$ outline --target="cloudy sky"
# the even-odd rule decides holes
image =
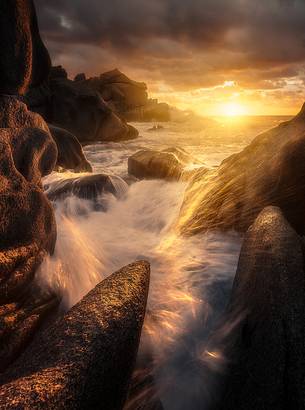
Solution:
[[[305,100],[305,0],[35,0],[41,31],[55,64],[62,64],[72,77],[79,72],[95,75],[117,67],[131,78],[147,82],[150,95],[184,109],[192,109],[203,115],[218,115],[233,110],[246,114],[295,114]]]

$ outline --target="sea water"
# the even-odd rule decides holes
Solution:
[[[128,409],[147,408],[151,402],[160,400],[165,410],[194,410],[207,408],[215,393],[210,371],[219,372],[224,371],[225,361],[220,352],[206,351],[209,332],[225,308],[236,269],[242,238],[234,232],[212,232],[186,238],[178,236],[174,228],[187,184],[186,182],[168,182],[160,180],[145,180],[132,183],[126,195],[118,199],[107,193],[104,199],[107,204],[107,212],[98,212],[90,200],[80,199],[72,196],[54,203],[57,223],[58,237],[54,255],[45,259],[39,271],[38,278],[43,285],[56,290],[62,297],[62,305],[66,310],[76,303],[101,280],[125,265],[140,259],[148,260],[151,265],[151,280],[147,312],[142,334],[139,358],[148,352],[149,364],[139,360],[135,374],[135,382],[146,378],[154,383],[146,383],[127,404]],[[159,130],[151,130],[153,123],[138,123],[132,124],[139,129],[140,136],[135,140],[124,142],[94,143],[83,148],[87,157],[93,166],[94,173],[116,174],[126,179],[128,157],[142,148],[161,149],[180,146],[208,167],[213,168],[228,156],[241,150],[260,132],[275,125],[284,118],[266,117],[240,121],[219,119],[206,125],[202,123],[164,123]],[[56,181],[73,177],[73,173],[52,173],[43,181],[47,187]]]

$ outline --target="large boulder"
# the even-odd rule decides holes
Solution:
[[[208,172],[199,171],[191,181],[187,189],[178,222],[178,229],[187,234],[192,234],[209,229],[213,229],[246,231],[263,208],[269,205],[281,206],[288,220],[299,233],[305,233],[305,215],[304,211],[305,201],[305,106],[299,115],[290,121],[281,124],[277,127],[258,136],[243,151],[228,158],[217,168]]]
[[[52,253],[54,249],[56,238],[56,224],[53,210],[41,188],[42,184],[41,178],[51,172],[56,164],[57,156],[57,149],[46,124],[39,115],[29,112],[24,104],[14,97],[0,96],[0,178],[1,182],[0,197],[0,278],[0,371],[4,370],[24,349],[44,319],[55,307],[58,303],[58,298],[53,295],[45,295],[36,289],[34,282],[35,272],[47,252]]]
[[[90,88],[99,92],[103,98],[109,105],[120,117],[124,118],[128,121],[170,121],[170,109],[167,103],[158,103],[158,99],[148,99],[147,86],[145,83],[132,80],[117,69],[115,69],[104,73],[97,77],[90,78],[86,80],[86,78],[77,76],[74,80],[78,81],[82,81],[87,84]]]
[[[157,151],[145,149],[137,152],[135,154],[128,158],[128,173],[140,179],[155,179],[178,180],[183,179],[185,180],[191,177],[194,172],[192,165],[199,165],[198,161],[191,156],[184,150],[180,148],[168,148],[162,151]]]
[[[50,64],[49,56],[41,40],[39,33],[34,5],[32,0],[18,0],[14,1],[8,0],[2,0],[0,6],[0,93],[9,94],[24,94],[31,83],[36,86],[42,83],[48,76]]]
[[[148,98],[147,91],[147,87],[145,83],[134,81],[129,78],[117,69],[112,70],[102,74],[98,77],[94,77],[87,80],[87,84],[93,89],[99,92],[105,101],[110,102],[117,113],[123,113],[131,108],[144,106],[147,102]]]
[[[84,176],[76,178],[71,178],[54,182],[46,187],[47,196],[52,201],[65,198],[72,195],[82,199],[97,200],[103,193],[110,193],[116,197],[119,198],[123,197],[126,193],[128,189],[127,183],[121,178],[117,176],[104,174],[93,174],[95,175]]]
[[[69,170],[73,170],[76,172],[92,172],[92,167],[86,158],[81,145],[75,136],[66,130],[49,124],[49,128],[53,138],[56,143],[58,151],[57,166]]]
[[[98,92],[90,88],[83,81],[73,81],[68,79],[66,71],[61,67],[52,67],[49,83],[47,87],[31,90],[26,97],[27,104],[33,109],[41,113],[48,122],[65,129],[75,135],[80,142],[97,141],[116,141],[132,139],[138,137],[138,131],[133,127],[117,116],[102,98]]]
[[[56,239],[56,225],[53,210],[42,190],[41,178],[53,170],[57,159],[57,148],[49,132],[48,126],[40,116],[29,111],[18,95],[24,94],[29,84],[38,85],[47,78],[49,70],[49,59],[48,54],[41,41],[39,34],[33,0],[19,0],[15,1],[3,0],[0,5],[0,150],[0,360],[0,372],[4,371],[19,355],[29,342],[47,314],[54,310],[58,303],[58,298],[51,294],[47,295],[37,289],[34,283],[35,272],[46,253],[53,253]]]
[[[0,397],[0,407],[4,409],[36,408],[61,409],[89,408],[91,409],[102,408],[106,410],[122,410],[127,393],[131,374],[135,363],[146,306],[149,282],[149,264],[145,262],[136,262],[118,271],[103,281],[67,313],[39,335],[24,354],[20,358],[1,378]]]
[[[258,410],[265,409],[272,410],[303,409],[305,405],[305,392],[304,388],[305,372],[305,285],[304,244],[301,238],[289,224],[277,207],[268,207],[263,210],[245,235],[230,302],[227,311],[224,328],[221,333],[229,336],[222,342],[224,346],[224,356],[229,364],[225,376],[224,391],[218,408],[226,410]],[[228,332],[232,323],[237,324],[232,332]]]

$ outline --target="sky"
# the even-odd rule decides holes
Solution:
[[[41,33],[51,55],[54,65],[63,64],[71,77],[80,72],[93,76],[117,67],[132,79],[147,83],[149,95],[182,109],[190,109],[201,115],[227,115],[236,114],[259,115],[290,115],[298,113],[305,99],[305,0],[35,0]]]

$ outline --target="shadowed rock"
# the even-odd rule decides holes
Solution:
[[[118,410],[122,408],[126,397],[130,378],[135,362],[145,312],[149,281],[149,264],[145,262],[137,262],[123,268],[103,281],[66,314],[38,336],[29,348],[2,378],[0,392],[0,407],[4,409],[33,408],[64,409],[89,408],[102,408],[106,410]]]
[[[97,77],[86,79],[82,77],[82,81],[92,89],[98,91],[102,97],[117,114],[128,121],[170,121],[170,107],[165,103],[158,103],[158,100],[148,98],[147,87],[145,83],[134,81],[129,78],[117,69],[115,69],[104,73]],[[79,81],[81,77],[77,77],[77,81]]]
[[[128,189],[128,185],[124,180],[117,176],[102,174],[96,174],[82,177],[68,179],[54,183],[49,187],[47,189],[47,196],[52,201],[73,195],[84,199],[97,200],[99,196],[105,193],[110,193],[119,198],[123,197],[126,193]]]
[[[92,172],[92,167],[86,158],[81,145],[75,136],[69,132],[61,128],[50,125],[49,124],[49,128],[53,138],[55,141],[58,149],[57,166],[61,167],[68,170],[73,170],[76,172]]]
[[[288,220],[299,233],[305,233],[305,215],[304,211],[305,200],[305,109],[302,109],[301,113],[292,120],[281,124],[277,127],[258,136],[242,151],[229,157],[217,169],[207,172],[199,171],[187,188],[178,223],[178,227],[183,233],[194,234],[209,229],[213,229],[246,231],[263,208],[269,205],[281,206]]]
[[[30,18],[30,23],[32,39],[32,64],[31,87],[36,87],[47,81],[48,79],[51,67],[51,60],[48,52],[44,44],[41,39],[38,25],[36,12],[33,0],[28,0],[31,15]]]
[[[304,381],[305,377],[305,291],[304,246],[302,240],[291,227],[277,207],[268,207],[263,210],[246,234],[242,248],[226,319],[226,323],[233,322],[240,317],[239,323],[225,344],[226,357],[229,361],[223,397],[219,408],[226,410],[259,410],[263,409],[274,410],[303,409],[305,405]]]
[[[30,91],[26,98],[27,104],[33,109],[42,114],[49,123],[55,124],[67,130],[76,136],[78,140],[82,142],[95,141],[116,141],[132,139],[138,137],[138,131],[133,127],[117,116],[103,99],[98,92],[90,88],[83,81],[73,81],[68,79],[66,71],[61,67],[53,67],[51,71],[49,85],[37,91],[35,88]]]
[[[184,150],[180,148],[169,148],[162,151],[144,150],[139,151],[130,157],[128,159],[128,173],[140,179],[164,179],[171,180],[188,179],[193,175],[195,171],[187,167],[194,164],[198,164],[198,161],[192,157]]]
[[[2,0],[0,6],[0,93],[11,94],[24,94],[30,84],[38,85],[47,78],[50,64],[49,56],[40,38],[34,6],[32,0],[18,0],[14,1],[8,0]]]

